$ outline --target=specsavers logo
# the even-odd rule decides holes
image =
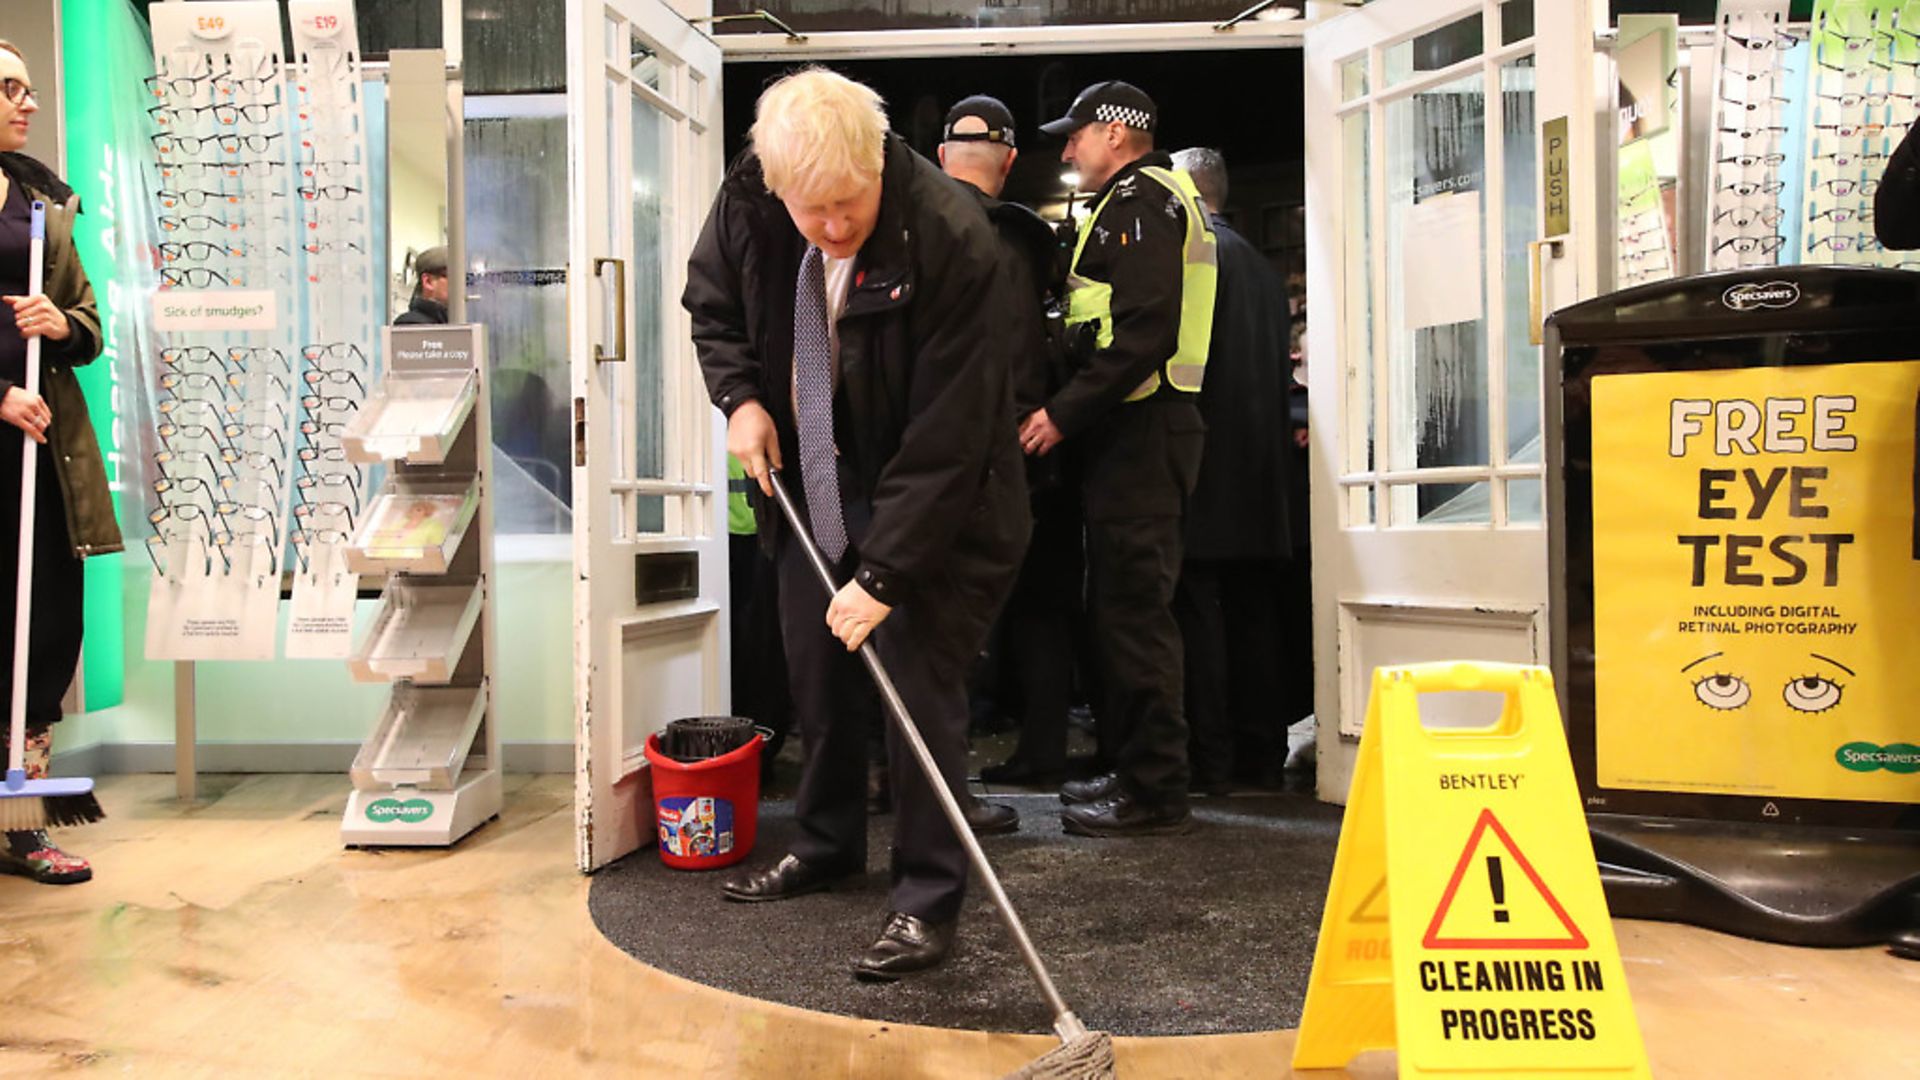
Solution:
[[[1784,281],[1773,281],[1764,283],[1747,283],[1734,286],[1724,292],[1722,302],[1729,309],[1740,312],[1762,309],[1778,309],[1790,307],[1801,299],[1801,291],[1796,284]]]
[[[1920,746],[1903,743],[1894,743],[1883,746],[1861,741],[1844,744],[1835,752],[1835,759],[1843,767],[1852,771],[1866,773],[1882,768],[1890,772],[1905,774],[1920,772]]]

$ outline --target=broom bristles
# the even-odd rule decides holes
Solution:
[[[88,824],[102,820],[106,814],[93,793],[74,795],[46,796],[20,796],[0,798],[0,832],[23,831]]]
[[[1018,1070],[1007,1075],[1003,1080],[1116,1080],[1117,1072],[1111,1036],[1107,1032],[1093,1031],[1070,1039]]]

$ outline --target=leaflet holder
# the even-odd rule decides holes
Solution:
[[[445,685],[453,680],[481,614],[485,595],[478,578],[436,581],[396,578],[383,590],[381,607],[369,632],[349,663],[354,678],[361,682],[406,681],[418,685]]]
[[[349,570],[360,575],[375,575],[394,572],[441,574],[448,571],[479,505],[480,478],[418,479],[406,476],[391,476],[356,531],[346,553]]]
[[[396,371],[391,371],[349,424],[341,437],[348,459],[364,465],[402,460],[421,466],[443,463],[473,409],[477,391],[477,373],[470,371]]]
[[[487,708],[487,685],[470,687],[422,687],[405,684],[397,685],[377,728],[358,753],[350,771],[355,788],[361,791],[380,792],[398,788],[414,788],[432,791],[452,791],[458,786]]]

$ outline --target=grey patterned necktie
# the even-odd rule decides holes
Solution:
[[[819,248],[809,245],[800,269],[794,306],[795,382],[798,414],[797,423],[802,479],[815,540],[828,561],[839,562],[848,546],[837,474],[833,412],[833,350],[827,322],[823,255]]]

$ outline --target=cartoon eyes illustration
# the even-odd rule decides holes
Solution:
[[[1751,699],[1751,688],[1745,680],[1731,674],[1716,674],[1702,677],[1693,683],[1695,696],[1701,703],[1712,709],[1726,711],[1735,710],[1745,705]]]
[[[1788,680],[1781,693],[1787,706],[1798,713],[1815,714],[1831,710],[1840,704],[1844,687],[1833,679],[1821,674],[1807,674]],[[1702,704],[1717,711],[1735,711],[1747,706],[1752,697],[1752,687],[1747,679],[1729,672],[1696,677],[1692,684],[1695,697]],[[1852,676],[1856,673],[1844,664],[1820,654],[1809,654],[1812,659]],[[1682,673],[1725,654],[1717,652],[1700,658],[1682,668]]]
[[[1783,691],[1783,697],[1787,705],[1797,711],[1808,713],[1819,713],[1835,707],[1840,703],[1843,687],[1839,684],[1820,675],[1808,675],[1788,682]]]

